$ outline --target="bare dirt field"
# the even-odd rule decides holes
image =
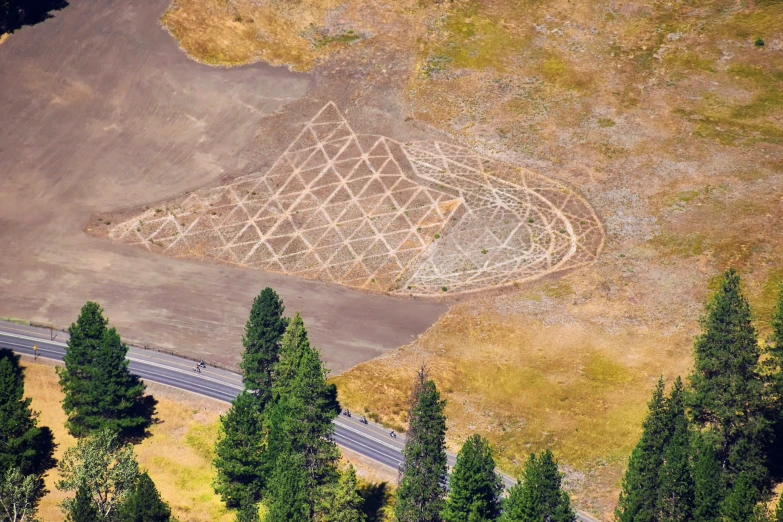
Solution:
[[[213,68],[190,61],[158,21],[169,4],[165,1],[130,3],[118,1],[95,3],[75,0],[48,21],[16,32],[0,46],[0,263],[0,315],[19,317],[65,327],[76,318],[79,308],[88,298],[100,302],[126,339],[229,365],[237,362],[242,327],[255,294],[268,285],[278,289],[290,311],[301,310],[314,341],[333,370],[338,372],[413,339],[445,312],[445,306],[353,292],[340,287],[223,266],[177,261],[92,237],[84,230],[93,213],[152,203],[216,182],[224,175],[251,172],[261,159],[247,149],[260,129],[258,121],[308,92],[313,78],[260,64],[231,69]],[[259,136],[260,143],[276,129],[266,129]]]

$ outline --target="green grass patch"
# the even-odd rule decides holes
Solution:
[[[443,28],[446,39],[431,55],[437,57],[442,64],[448,63],[457,68],[467,68],[476,69],[493,68],[500,71],[504,70],[507,59],[523,47],[527,39],[510,33],[503,22],[489,17],[480,11],[480,3],[470,3],[458,9],[446,19]]]
[[[584,374],[586,378],[597,383],[613,385],[626,384],[632,382],[633,377],[626,368],[614,362],[608,358],[600,354],[590,354],[584,369]]]
[[[650,241],[652,245],[658,249],[663,255],[685,258],[701,255],[707,248],[707,243],[708,239],[706,235],[699,233],[683,235],[668,233],[661,233]]]
[[[0,321],[10,322],[15,324],[29,326],[30,322],[24,319],[17,318],[13,317],[0,317]]]
[[[702,71],[714,73],[715,71],[714,67],[715,63],[714,59],[705,58],[703,55],[690,52],[686,52],[681,54],[672,54],[665,57],[665,63],[676,70],[689,71]]]
[[[196,425],[190,428],[187,433],[185,439],[186,444],[197,452],[201,456],[211,462],[215,457],[215,444],[217,440],[219,432],[219,422],[206,425]]]

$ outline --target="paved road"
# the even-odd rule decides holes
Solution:
[[[130,346],[128,354],[130,371],[146,380],[170,386],[219,400],[229,402],[243,389],[240,375],[226,370],[209,367],[198,373],[194,370],[195,362],[183,358]],[[348,417],[342,414],[335,422],[335,442],[342,447],[397,470],[402,462],[402,451],[405,441],[404,435],[399,434],[393,439],[388,429],[373,423],[362,424],[357,416]],[[0,348],[6,348],[20,354],[61,361],[65,351],[68,334],[58,331],[0,321]],[[578,513],[578,520],[585,522],[598,522],[586,514]],[[501,475],[507,489],[515,483],[514,479],[506,475]],[[448,453],[447,458],[450,468],[455,464],[456,456]]]

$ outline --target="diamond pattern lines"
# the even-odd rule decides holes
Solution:
[[[593,262],[603,243],[603,231],[592,210],[582,198],[552,181],[526,171],[515,171],[514,183],[505,180],[511,167],[479,157],[470,150],[438,142],[420,142],[404,145],[383,136],[357,135],[332,102],[311,119],[267,173],[257,172],[218,187],[197,191],[142,213],[110,229],[110,238],[180,257],[206,259],[375,290],[428,295],[440,292],[445,285],[451,292],[470,291],[540,276],[551,271]]]

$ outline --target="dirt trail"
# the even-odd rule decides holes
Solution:
[[[45,22],[19,31],[0,48],[0,244],[0,315],[18,316],[66,327],[87,298],[101,302],[119,331],[129,339],[226,364],[237,362],[242,327],[254,295],[267,284],[279,290],[290,311],[301,310],[316,345],[322,350],[329,367],[338,372],[411,340],[443,314],[446,306],[359,293],[339,287],[236,268],[169,259],[90,237],[83,229],[93,214],[167,199],[214,182],[228,174],[241,174],[252,167],[253,155],[248,151],[264,116],[281,110],[285,103],[305,96],[312,84],[311,77],[260,64],[231,69],[210,68],[190,61],[157,21],[168,5],[168,0],[133,3],[110,0],[98,4],[77,0]]]

